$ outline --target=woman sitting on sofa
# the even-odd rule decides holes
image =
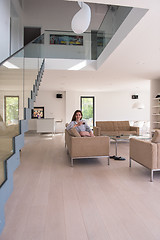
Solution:
[[[94,135],[92,131],[85,121],[83,120],[82,119],[82,115],[83,117],[81,110],[76,110],[73,115],[72,120],[68,125],[66,129],[69,130],[73,128],[77,128],[76,129],[79,133],[81,136],[82,137],[94,137]]]

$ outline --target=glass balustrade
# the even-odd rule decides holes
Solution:
[[[97,32],[96,33],[96,37],[95,37],[94,38],[97,47],[95,48],[93,48],[95,58],[97,59],[100,55],[104,49],[109,43],[120,26],[126,18],[132,9],[131,7],[113,6],[109,6],[106,14]],[[95,33],[94,31],[94,37],[95,35]],[[95,54],[95,50],[96,48],[96,52]],[[95,46],[95,43],[94,44]]]
[[[23,50],[16,54],[11,58],[7,59],[0,67],[0,124],[0,185],[3,183],[6,177],[6,171],[5,167],[6,165],[5,160],[13,154],[14,150],[13,137],[19,134],[19,120],[23,119]]]
[[[37,80],[38,73],[43,61],[39,56],[37,51],[32,52],[32,56],[25,56],[25,52],[31,44],[29,44],[18,52],[9,58],[0,65],[0,187],[6,179],[7,176],[6,161],[15,151],[14,147],[13,138],[14,137],[20,134],[20,127],[19,120],[24,120],[24,108],[28,108],[28,99],[31,98],[31,90],[33,90],[33,86],[35,83],[36,78]]]
[[[65,59],[73,59],[92,60],[96,60],[110,41],[120,26],[126,18],[132,9],[131,7],[113,6],[109,6],[105,16],[98,30],[84,33],[78,35],[73,32],[69,31],[60,31],[48,30],[42,35],[30,44],[25,48],[25,57],[34,57],[36,56],[40,58]]]

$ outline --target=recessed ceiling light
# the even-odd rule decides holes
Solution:
[[[69,70],[79,70],[85,67],[86,65],[87,67],[87,61],[85,60],[81,62],[68,69]]]

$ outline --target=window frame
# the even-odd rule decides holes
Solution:
[[[4,120],[6,124],[6,98],[11,97],[18,98],[18,121],[19,119],[19,96],[15,95],[17,96],[9,95],[5,95],[4,98]]]
[[[81,96],[80,99],[80,106],[81,112],[82,110],[82,99],[87,98],[92,98],[93,100],[93,128],[95,125],[95,96]],[[82,112],[82,113],[83,113],[84,112]]]

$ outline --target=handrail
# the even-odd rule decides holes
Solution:
[[[4,64],[2,63],[4,63],[14,56],[22,50],[27,46],[37,39],[44,35],[44,33],[40,35],[24,46],[15,52],[11,55],[1,62],[0,61],[0,66]]]

